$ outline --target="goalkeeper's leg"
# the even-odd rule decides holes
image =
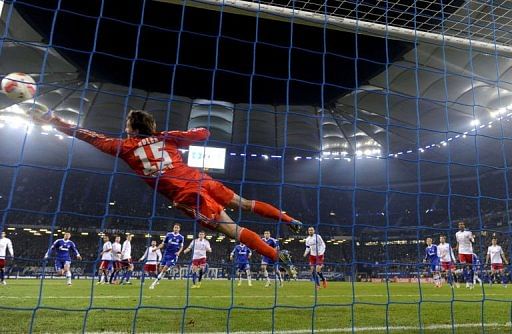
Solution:
[[[291,262],[291,257],[288,251],[284,250],[278,250],[270,246],[262,240],[260,236],[247,228],[242,228],[235,224],[227,214],[223,211],[219,212],[220,219],[220,223],[214,228],[219,232],[223,233],[229,237],[237,240],[243,243],[260,254],[271,259],[276,263],[280,263],[290,276],[294,278],[296,277],[297,273],[295,268]],[[209,222],[204,222],[207,227]]]

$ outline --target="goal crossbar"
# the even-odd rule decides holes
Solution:
[[[240,0],[154,0],[156,1],[205,9],[242,15],[255,16],[267,19],[289,22],[293,20],[294,23],[327,28],[331,29],[399,40],[415,43],[428,43],[443,46],[450,46],[465,50],[471,50],[504,56],[512,58],[512,47],[504,44],[451,36],[445,33],[436,33],[367,21],[319,13],[292,8]]]

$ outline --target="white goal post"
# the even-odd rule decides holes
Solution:
[[[459,37],[438,33],[424,31],[367,21],[354,19],[292,8],[282,6],[239,0],[156,0],[156,1],[201,8],[243,15],[256,16],[268,19],[284,21],[288,21],[293,20],[295,23],[322,27],[326,26],[331,29],[357,33],[406,41],[416,43],[426,42],[438,45],[443,45],[452,46],[463,49],[467,49],[505,56],[512,56],[512,47],[504,44]]]

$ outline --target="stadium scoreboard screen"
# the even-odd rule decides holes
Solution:
[[[217,147],[195,146],[190,145],[188,153],[188,159],[187,164],[191,167],[201,168],[211,170],[222,172],[225,168],[226,149]]]

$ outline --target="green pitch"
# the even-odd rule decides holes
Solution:
[[[184,331],[188,333],[223,332],[255,333],[275,331],[290,334],[309,333],[313,331],[320,333],[336,333],[351,332],[353,325],[358,332],[375,333],[392,332],[415,333],[479,333],[485,329],[486,333],[511,332],[512,289],[499,286],[476,287],[472,292],[464,288],[452,290],[448,286],[438,289],[429,284],[422,285],[403,283],[387,285],[383,283],[330,283],[328,288],[316,292],[310,282],[287,282],[283,288],[264,288],[262,281],[253,281],[253,287],[248,287],[245,280],[240,288],[229,281],[204,281],[201,289],[189,289],[187,295],[187,281],[164,281],[154,290],[148,290],[149,282],[141,288],[140,281],[134,280],[132,286],[97,286],[86,280],[75,280],[72,287],[67,287],[64,280],[9,280],[7,286],[0,286],[0,333],[26,333],[31,329],[37,333],[81,333],[85,326],[86,332],[103,332],[172,333]]]

